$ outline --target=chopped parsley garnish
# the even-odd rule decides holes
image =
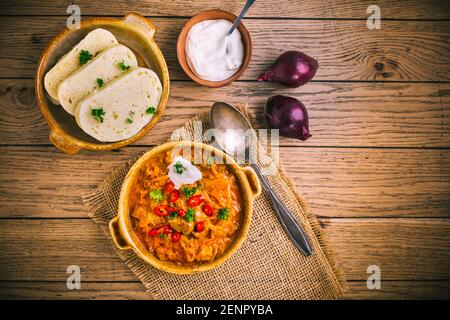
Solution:
[[[183,187],[181,191],[182,191],[182,192],[186,197],[190,197],[190,196],[194,195],[197,190],[197,188],[195,187],[191,188],[187,187]]]
[[[186,169],[180,161],[179,161],[174,164],[175,172],[179,174],[182,174],[184,169]]]
[[[101,78],[97,78],[96,80],[98,85],[100,88],[104,86],[104,80]]]
[[[130,124],[134,122],[133,121],[131,118],[128,118],[127,117],[126,122]]]
[[[147,114],[154,114],[156,111],[157,110],[153,107],[149,107],[146,111]]]
[[[159,237],[165,239],[163,238],[167,238],[167,235],[163,233],[159,234]]]
[[[208,157],[206,161],[207,166],[208,165],[212,165],[214,163],[214,159],[216,158],[213,157]]]
[[[79,54],[79,64],[82,65],[86,64],[88,61],[92,59],[92,54],[88,53],[90,52],[86,50],[81,50]]]
[[[102,107],[97,109],[92,109],[91,112],[92,116],[98,121],[103,124],[105,112]]]
[[[176,210],[172,211],[171,211],[168,216],[168,219],[171,220],[178,216],[178,214]]]
[[[224,220],[228,219],[230,211],[230,209],[228,208],[223,208],[219,210],[219,214],[218,215],[219,219]]]
[[[194,218],[195,212],[195,210],[191,208],[192,209],[188,209],[188,212],[187,210],[185,217],[184,215],[184,219],[188,222],[192,222]]]
[[[131,69],[130,68],[130,66],[129,65],[125,65],[124,61],[123,61],[118,64],[119,68],[123,71]]]
[[[163,196],[161,190],[157,189],[153,189],[155,190],[151,190],[149,194],[150,198],[159,202],[159,201],[163,200]]]

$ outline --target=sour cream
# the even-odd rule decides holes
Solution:
[[[170,179],[174,184],[174,188],[178,189],[184,184],[190,184],[194,183],[199,180],[202,179],[202,175],[201,171],[188,160],[178,155],[173,161],[173,163],[168,166],[168,175]]]
[[[220,19],[218,20],[205,20],[194,25],[190,30],[187,36],[185,52],[188,64],[192,71],[202,79],[217,82],[225,80],[229,78],[239,70],[244,58],[244,47],[239,30],[235,29],[231,35],[225,36],[233,24],[229,20]]]

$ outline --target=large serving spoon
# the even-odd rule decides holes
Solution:
[[[236,20],[234,22],[229,31],[227,32],[226,36],[228,36],[232,34],[235,29],[239,24],[241,20],[244,16],[248,10],[253,4],[256,1],[254,0],[247,0],[244,6]]]
[[[283,227],[295,245],[303,254],[307,256],[311,255],[313,251],[308,239],[304,231],[293,215],[286,207],[281,199],[271,187],[269,181],[261,171],[255,160],[251,147],[254,136],[253,130],[247,118],[238,110],[229,104],[222,102],[217,102],[213,104],[210,113],[210,120],[212,128],[215,129],[214,134],[215,139],[220,148],[230,155],[234,155],[240,151],[244,151],[244,155],[248,156],[250,164],[257,174],[272,203],[274,209]],[[243,133],[247,133],[245,137]]]

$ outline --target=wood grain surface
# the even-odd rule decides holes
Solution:
[[[240,82],[218,89],[206,89],[192,82],[172,81],[170,96],[167,108],[161,120],[149,134],[134,144],[139,145],[152,145],[164,142],[168,139],[170,129],[179,127],[197,114],[207,112],[214,101],[226,101],[230,103],[247,103],[256,128],[265,128],[264,115],[264,108],[267,97],[278,94],[293,96],[302,101],[309,110],[311,129],[314,138],[303,142],[294,139],[280,138],[281,146],[320,146],[361,147],[365,146],[382,147],[450,147],[450,83],[374,83],[326,82],[312,83],[300,88],[290,89],[265,83]],[[16,79],[0,80],[0,140],[2,145],[13,145],[48,144],[49,129],[37,105],[34,94],[34,82],[30,80]]]
[[[148,16],[191,16],[201,11],[210,9],[223,8],[238,15],[246,0],[223,0],[219,1],[203,0],[197,0],[193,1],[185,0],[170,1],[164,0],[140,1],[110,1],[106,7],[102,2],[87,0],[66,1],[41,0],[37,6],[33,0],[16,0],[11,3],[5,2],[0,3],[0,15],[65,15],[68,4],[75,4],[80,6],[82,15],[117,15],[123,12],[129,11],[131,5],[136,13]],[[258,0],[246,16],[256,18],[271,18],[275,17],[294,18],[316,18],[365,19],[369,16],[367,12],[368,2],[363,0],[286,0],[282,1],[264,0]],[[450,4],[444,0],[429,0],[425,1],[415,0],[379,0],[374,3],[380,7],[383,19],[450,19]]]
[[[266,21],[258,19],[243,20],[252,37],[253,47],[252,60],[240,80],[255,80],[283,51],[300,49],[318,60],[320,67],[314,80],[391,81],[450,81],[450,75],[446,72],[450,67],[450,50],[449,35],[450,21],[383,21],[383,27],[379,30],[368,30],[365,20],[294,20],[287,22],[281,19],[270,19],[270,29]],[[0,17],[0,46],[1,50],[0,63],[2,76],[9,78],[33,78],[40,54],[46,44],[64,28],[66,23],[65,17],[54,17],[38,16],[33,18],[25,17]],[[188,79],[177,62],[176,53],[176,42],[178,35],[187,19],[151,18],[156,27],[155,39],[167,59],[171,80],[184,80]]]
[[[202,88],[187,79],[176,60],[176,40],[180,30],[189,17],[202,10],[217,8],[238,13],[245,0],[112,1],[107,4],[99,1],[41,1],[0,1],[0,299],[151,299],[139,281],[120,260],[97,226],[88,219],[80,197],[95,186],[120,163],[168,139],[172,131],[196,115],[208,111],[212,102],[248,103],[250,115],[256,128],[265,128],[263,112],[266,99],[275,94],[295,96],[309,109],[312,138],[304,142],[282,137],[279,157],[284,169],[317,216],[332,250],[348,281],[345,299],[450,299],[450,62],[450,2],[438,0],[378,0],[382,18],[381,30],[369,30],[366,25],[368,1],[359,0],[286,0],[280,1],[258,0],[243,20],[253,39],[253,60],[239,81],[220,89]],[[133,145],[113,152],[83,152],[76,156],[61,154],[48,141],[49,130],[36,104],[33,84],[36,65],[45,45],[65,27],[68,4],[79,4],[83,19],[100,15],[121,17],[131,10],[151,18],[157,29],[155,37],[167,60],[172,83],[169,102],[162,119],[150,133]],[[300,88],[290,89],[274,84],[255,82],[257,75],[266,69],[280,53],[291,49],[300,50],[318,59],[320,67],[313,81]],[[82,269],[82,290],[66,290],[66,267],[75,264]],[[368,265],[380,265],[382,274],[382,290],[369,290],[366,285]]]
[[[123,299],[136,300],[147,300],[152,299],[151,295],[145,292],[144,286],[139,282],[83,282],[80,290],[68,290],[65,281],[47,282],[24,281],[4,282],[0,282],[0,299],[10,300],[18,296],[28,299],[105,299],[121,300]],[[380,290],[367,290],[366,281],[349,281],[347,284],[347,291],[342,298],[345,299],[450,299],[450,294],[448,288],[450,285],[449,281],[392,281],[386,280],[383,284]]]
[[[364,280],[368,278],[367,267],[371,265],[377,265],[381,267],[383,280],[441,280],[450,278],[450,253],[448,249],[450,242],[448,235],[450,231],[450,221],[446,219],[377,219],[338,219],[322,219],[321,224],[328,236],[329,245],[348,280]],[[82,281],[134,281],[136,277],[114,252],[113,245],[92,221],[87,219],[14,219],[1,221],[0,230],[0,249],[5,259],[0,260],[0,281],[63,281],[67,279],[66,268],[71,265],[78,265],[81,269]]]
[[[450,176],[450,150],[388,149],[320,148],[303,148],[285,147],[280,150],[281,163],[296,185],[299,192],[304,195],[316,216],[325,217],[450,217],[450,179],[445,178]],[[2,184],[0,186],[0,218],[25,217],[40,218],[63,218],[86,217],[86,210],[81,201],[81,196],[93,188],[121,163],[147,150],[149,147],[127,147],[120,151],[95,153],[85,152],[74,157],[63,154],[53,147],[11,147],[2,147],[0,156]]]

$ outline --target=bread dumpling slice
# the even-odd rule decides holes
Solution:
[[[111,142],[123,140],[132,137],[148,124],[153,116],[156,112],[161,98],[162,90],[162,85],[157,75],[151,70],[141,67],[137,67],[106,84],[103,88],[80,101],[75,112],[76,120],[81,129],[94,138],[103,142]]]
[[[44,86],[50,97],[56,102],[58,102],[58,88],[61,82],[88,61],[90,56],[91,60],[99,52],[107,48],[118,44],[117,40],[112,33],[104,29],[99,28],[92,31],[56,63],[56,65],[46,73],[44,80]],[[80,55],[83,50],[85,51],[80,60]]]
[[[62,82],[58,89],[58,100],[62,107],[69,113],[73,115],[77,106],[78,102],[88,95],[94,92],[107,83],[129,69],[137,67],[137,61],[135,56],[131,50],[125,46],[119,45],[106,49],[97,55],[92,61],[76,71]]]

